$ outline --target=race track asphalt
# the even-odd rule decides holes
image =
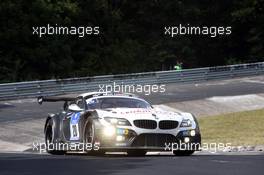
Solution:
[[[84,156],[77,155],[55,156],[32,154],[0,154],[0,175],[56,175],[60,174],[67,175],[73,174],[78,175],[85,175],[89,174],[94,175],[122,174],[129,175],[158,175],[173,174],[177,175],[180,174],[185,175],[189,174],[194,175],[263,175],[264,169],[264,155],[228,155],[230,156],[222,155],[197,155],[186,157],[164,156],[127,157],[118,155],[110,155],[102,157]]]

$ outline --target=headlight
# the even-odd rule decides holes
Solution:
[[[105,120],[110,123],[114,125],[125,126],[131,126],[130,122],[128,120],[121,118],[116,118],[108,117],[104,117],[104,121]]]
[[[189,119],[183,119],[181,123],[180,127],[191,127],[192,125],[192,121]]]
[[[104,131],[104,135],[110,137],[114,135],[115,135],[116,131],[116,128],[113,126],[107,126],[106,128],[105,126],[103,133]]]
[[[195,136],[196,134],[195,130],[191,130],[190,133],[191,136]]]

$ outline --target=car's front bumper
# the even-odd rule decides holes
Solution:
[[[197,151],[195,150],[200,150],[201,138],[200,134],[199,129],[194,129],[196,135],[191,135],[190,132],[192,130],[186,130],[180,131],[175,135],[173,135],[174,132],[170,133],[170,132],[163,133],[155,132],[151,132],[151,131],[138,134],[133,130],[129,129],[117,128],[117,133],[112,136],[106,136],[101,132],[99,131],[97,136],[96,141],[100,143],[99,149],[103,150],[118,151],[124,151],[132,149],[141,149],[151,151],[168,151],[182,149],[192,150]]]

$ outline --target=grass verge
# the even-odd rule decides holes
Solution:
[[[233,113],[221,115],[207,117],[203,117],[198,119],[202,136],[202,143],[230,143],[234,146],[264,145],[264,109],[259,110],[249,111]]]

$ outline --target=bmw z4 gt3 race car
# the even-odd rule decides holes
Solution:
[[[52,154],[63,154],[69,151],[82,151],[95,154],[103,154],[106,152],[127,152],[128,155],[137,156],[145,155],[149,151],[170,151],[177,155],[190,155],[200,149],[201,137],[199,127],[196,119],[192,114],[168,111],[157,108],[153,108],[147,101],[130,94],[108,94],[100,92],[84,93],[76,97],[38,97],[38,103],[64,101],[64,108],[62,112],[55,114],[49,114],[46,120],[44,128],[46,151]]]

